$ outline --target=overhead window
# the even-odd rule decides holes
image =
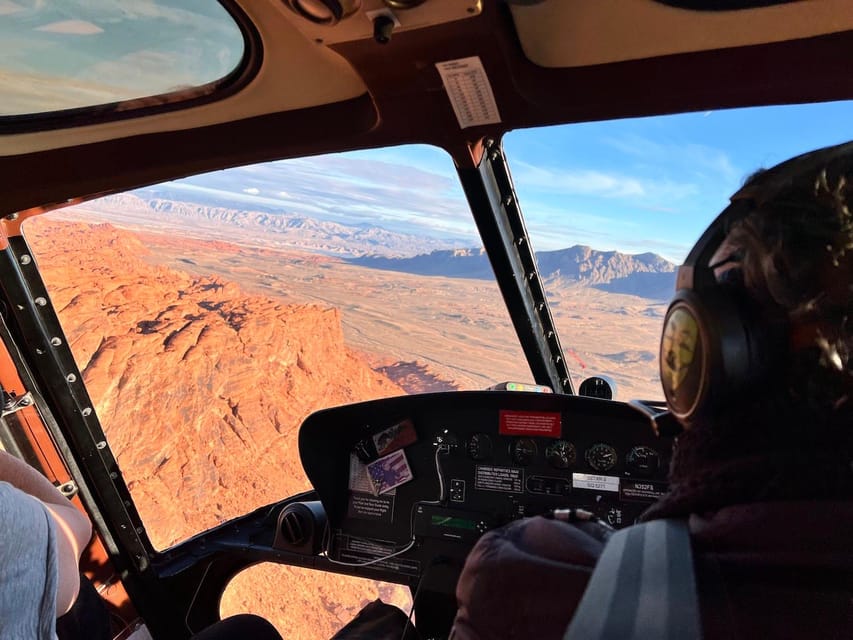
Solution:
[[[238,68],[244,56],[245,44],[242,30],[222,4],[201,0],[116,0],[109,2],[78,0],[45,3],[38,0],[0,0],[0,117],[25,116],[118,103],[122,110],[154,103],[171,102],[212,92],[219,83]]]

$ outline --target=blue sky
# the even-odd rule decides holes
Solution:
[[[748,174],[808,150],[853,139],[853,102],[703,112],[513,131],[503,141],[534,249],[551,250],[584,243],[596,249],[636,253],[652,251],[678,263]],[[421,145],[389,148],[269,163],[197,176],[166,185],[193,195],[224,196],[247,207],[261,207],[349,224],[372,224],[396,231],[445,238],[451,246],[478,246],[475,228],[449,156],[439,149]]]
[[[729,197],[751,173],[808,150],[853,139],[853,102],[728,110],[574,125],[512,132],[504,141],[529,229],[536,248],[549,249],[574,241],[602,249],[618,249],[630,252],[650,250],[679,262],[713,217],[726,205]]]

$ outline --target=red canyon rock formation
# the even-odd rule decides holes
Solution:
[[[301,419],[317,408],[403,393],[401,389],[344,345],[338,310],[314,305],[292,305],[267,297],[245,294],[236,284],[155,266],[144,245],[128,232],[105,226],[36,219],[28,224],[27,235],[108,438],[154,545],[162,549],[206,528],[308,488],[298,457],[296,437]],[[386,600],[405,601],[404,588],[263,564],[240,578],[222,603],[226,611],[251,610],[271,618],[289,639],[327,637],[367,601],[383,593]]]

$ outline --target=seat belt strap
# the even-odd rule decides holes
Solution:
[[[667,640],[702,639],[702,629],[690,537],[686,520],[656,520],[622,529],[611,536],[595,568],[579,605],[562,640]]]

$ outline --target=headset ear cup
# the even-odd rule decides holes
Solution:
[[[660,374],[666,401],[672,413],[687,429],[697,417],[716,412],[737,395],[748,391],[766,375],[772,361],[771,350],[766,343],[766,331],[758,330],[756,315],[752,312],[739,287],[720,285],[703,290],[701,293],[686,289],[678,291],[670,305],[665,319],[660,354]]]
[[[707,360],[709,353],[707,342],[708,337],[704,327],[707,321],[701,304],[696,305],[696,296],[690,290],[679,290],[668,308],[664,323],[659,355],[660,377],[666,401],[672,414],[687,427],[704,404],[709,387],[708,377],[710,373]]]

